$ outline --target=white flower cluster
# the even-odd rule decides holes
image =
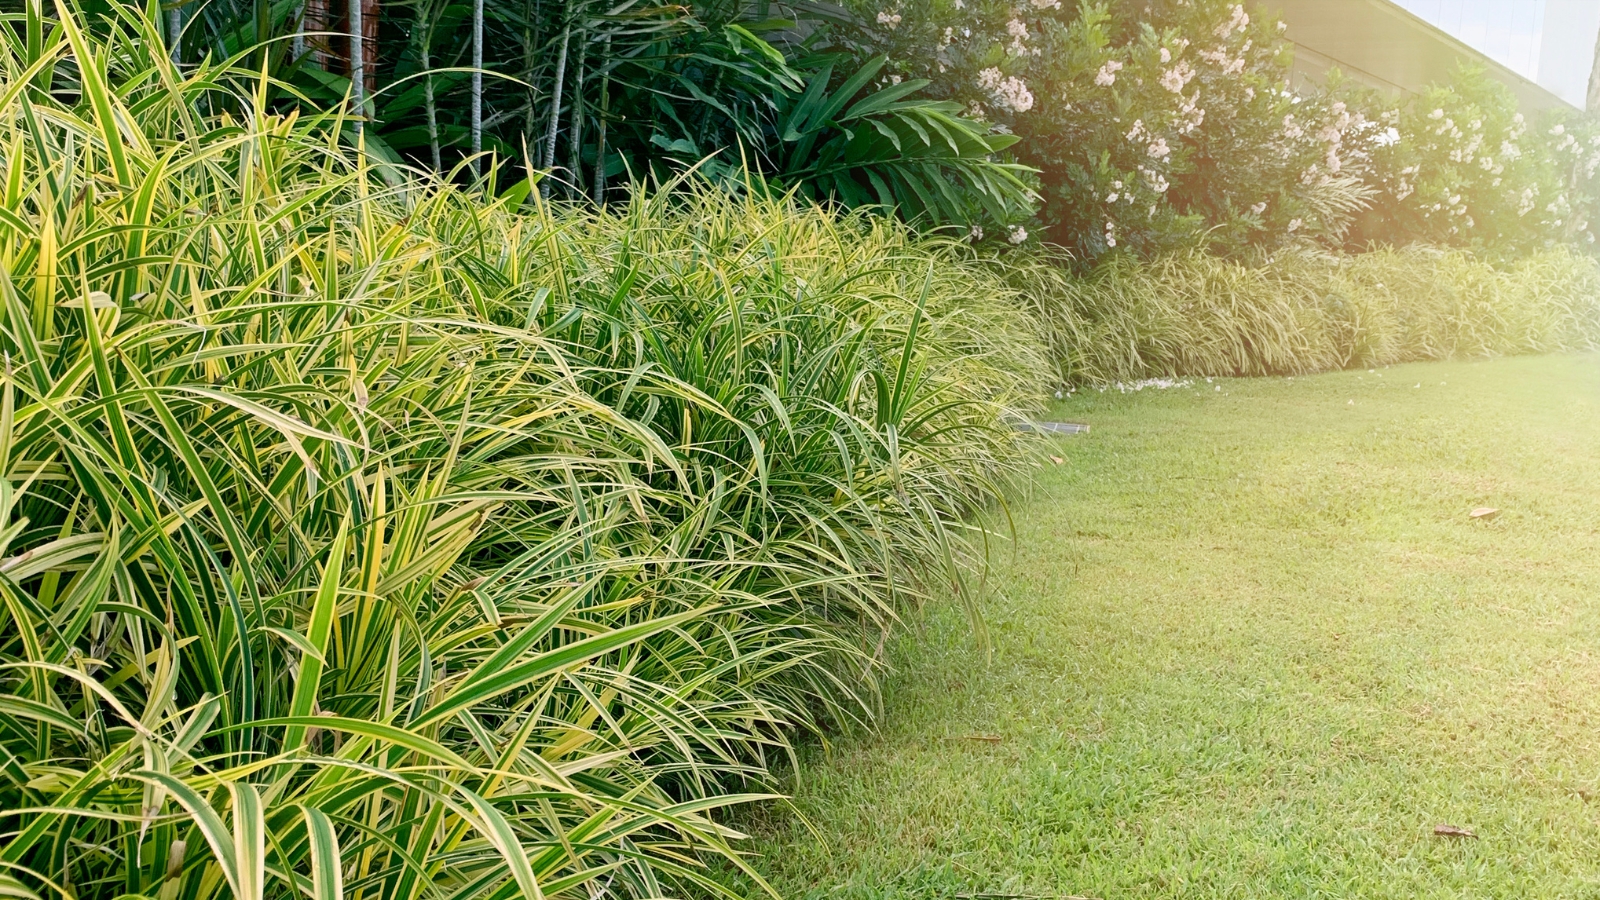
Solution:
[[[1195,74],[1193,68],[1185,61],[1180,61],[1176,66],[1163,72],[1158,80],[1161,86],[1173,93],[1181,93]]]
[[[1600,151],[1589,155],[1583,166],[1585,178],[1593,178],[1597,169],[1600,168]],[[1600,150],[1600,134],[1596,134],[1589,141],[1590,149]],[[1576,149],[1572,152],[1576,154],[1581,153],[1581,149]]]
[[[1113,222],[1107,220],[1105,228],[1105,242],[1108,248],[1114,248],[1118,245],[1115,235],[1115,226]]]
[[[1530,185],[1522,191],[1519,199],[1518,214],[1519,218],[1525,216],[1535,208],[1538,189],[1536,185]]]
[[[1331,110],[1333,117],[1318,133],[1317,138],[1328,145],[1324,159],[1324,163],[1331,174],[1336,175],[1341,171],[1342,161],[1339,153],[1345,133],[1352,124],[1352,117],[1343,101],[1333,103]]]
[[[1107,194],[1105,199],[1108,204],[1114,204],[1120,201],[1127,204],[1132,204],[1136,198],[1133,188],[1124,189],[1124,182],[1116,179],[1113,183],[1113,190]]]
[[[1400,169],[1400,179],[1395,191],[1396,200],[1404,200],[1415,192],[1415,185],[1406,179],[1417,176],[1420,172],[1420,165],[1413,165]]]
[[[1022,80],[1013,76],[1006,76],[996,67],[991,67],[978,72],[978,87],[988,94],[995,105],[1015,113],[1025,113],[1034,106],[1034,97]]]
[[[1178,128],[1180,134],[1189,134],[1196,130],[1203,124],[1205,117],[1205,110],[1198,107],[1199,94],[1198,90],[1179,107],[1178,114],[1180,121]]]
[[[1142,120],[1136,120],[1126,137],[1132,143],[1145,143],[1148,156],[1155,159],[1164,159],[1171,153],[1170,148],[1164,137],[1157,136],[1148,131]]]
[[[1123,63],[1116,60],[1107,60],[1097,73],[1094,80],[1096,85],[1103,86],[1110,86],[1114,84],[1116,77],[1116,72],[1123,68]]]
[[[1235,31],[1241,31],[1248,26],[1250,19],[1242,5],[1234,5],[1230,11],[1230,19],[1218,25],[1214,33],[1220,38],[1226,39]]]
[[[1247,63],[1247,58],[1242,54],[1235,59],[1225,48],[1211,51],[1203,50],[1198,52],[1202,59],[1216,66],[1226,75],[1235,75],[1241,72]],[[1243,51],[1248,51],[1250,42],[1246,42]]]
[[[1026,24],[1019,19],[1013,18],[1007,22],[1007,31],[1012,40],[1007,52],[1014,56],[1019,56],[1029,54],[1029,48],[1025,45],[1029,35]],[[1037,51],[1033,52],[1037,55]]]
[[[1014,245],[1019,245],[1025,242],[1028,238],[1028,233],[1026,229],[1019,225],[1013,225],[1008,227],[1008,242]]]
[[[900,13],[886,10],[882,10],[877,13],[876,19],[879,24],[884,25],[892,30],[898,28],[903,19]]]
[[[1194,383],[1192,379],[1153,378],[1130,382],[1116,382],[1111,386],[1121,393],[1137,392],[1147,389],[1165,390],[1170,389],[1184,389],[1192,387]],[[1106,389],[1100,388],[1101,393]]]

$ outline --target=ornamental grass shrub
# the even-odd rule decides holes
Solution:
[[[1500,268],[1466,251],[1412,247],[1345,256],[1314,252],[1286,253],[1259,263],[1229,260],[1202,253],[1176,254],[1143,263],[1121,256],[1082,279],[1068,274],[1056,259],[1011,254],[1006,274],[1029,300],[1047,333],[1061,379],[1068,384],[1102,384],[1152,377],[1294,374],[1422,360],[1600,348],[1600,263],[1563,247],[1539,252]]]
[[[221,64],[175,70],[157,41],[152,16],[121,4],[91,32],[75,14],[31,20],[0,48],[0,352],[0,891],[15,897],[461,898],[657,896],[702,885],[707,859],[746,869],[721,809],[766,795],[769,767],[803,730],[874,715],[876,652],[896,617],[930,591],[960,590],[982,540],[966,515],[999,499],[1024,466],[1026,446],[1007,421],[1027,411],[1046,353],[1000,276],[951,246],[915,239],[890,221],[683,189],[588,213],[539,207],[524,187],[495,199],[385,166],[349,150],[339,118],[271,115],[266,88]]]

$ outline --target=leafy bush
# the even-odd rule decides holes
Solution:
[[[878,74],[886,60],[879,55],[833,89],[831,64],[812,74],[805,93],[777,99],[780,114],[767,145],[783,158],[773,172],[774,181],[793,184],[805,195],[854,207],[876,204],[923,225],[971,225],[984,222],[1000,225],[1028,218],[1033,212],[1034,193],[1023,180],[1030,171],[1001,155],[1018,140],[1015,136],[992,132],[987,124],[961,116],[960,104],[915,96],[928,84],[924,79],[886,85],[853,102],[856,92]]]
[[[1384,109],[1377,117],[1384,129],[1368,134],[1367,179],[1377,190],[1371,210],[1363,213],[1353,237],[1360,242],[1414,243],[1471,248],[1505,260],[1560,242],[1593,243],[1587,218],[1577,207],[1593,204],[1595,167],[1600,165],[1600,141],[1586,134],[1580,117],[1551,113],[1532,123],[1519,111],[1511,90],[1475,69],[1464,69],[1451,82],[1398,102],[1367,96],[1367,105]]]
[[[1148,254],[1201,245],[1227,251],[1292,244],[1310,237],[1337,241],[1369,192],[1348,172],[1346,137],[1362,130],[1365,118],[1336,97],[1287,92],[1290,56],[1275,20],[1221,0],[1117,4],[1040,0],[1024,5],[988,0],[900,0],[876,16],[884,25],[876,38],[890,49],[906,75],[932,79],[934,92],[966,102],[971,113],[996,121],[1020,138],[1017,158],[1041,171],[1040,237],[1069,249],[1081,261],[1118,249]]]
[[[863,47],[889,51],[897,74],[931,79],[930,92],[963,102],[970,114],[993,122],[1019,137],[1017,159],[1039,170],[1041,204],[1034,235],[1066,248],[1080,265],[1118,251],[1150,256],[1198,248],[1225,255],[1311,245],[1360,249],[1376,243],[1469,247],[1509,258],[1561,242],[1591,245],[1590,222],[1600,208],[1600,136],[1585,116],[1552,114],[1526,122],[1508,88],[1469,68],[1413,97],[1395,98],[1358,88],[1335,75],[1324,88],[1290,84],[1291,49],[1271,12],[1232,0],[1153,0],[1139,3],[973,0],[856,0],[862,16],[880,24],[858,38]],[[1020,243],[1027,231],[1019,226],[1009,236]]]
[[[718,810],[756,798],[796,729],[874,712],[874,646],[907,603],[958,580],[974,553],[963,514],[1000,496],[1026,449],[1005,421],[1027,397],[1042,350],[995,275],[951,247],[915,241],[893,223],[723,195],[642,196],[614,212],[517,214],[517,196],[491,202],[344,151],[331,118],[273,116],[222,67],[176,72],[145,19],[126,14],[97,39],[68,14],[37,42],[2,49],[0,292],[0,775],[0,889],[15,896],[180,897],[654,896],[700,880],[708,853],[743,866]]]
[[[1063,380],[1070,384],[1101,384],[1160,376],[1293,374],[1430,359],[1600,348],[1600,263],[1562,248],[1536,253],[1507,268],[1498,268],[1468,252],[1412,247],[1347,256],[1290,252],[1257,266],[1200,253],[1175,254],[1145,263],[1123,257],[1109,262],[1087,278],[1074,278],[1049,259],[1022,265],[1020,254],[1012,254],[1013,278],[1033,300],[1035,313],[1047,326]]]

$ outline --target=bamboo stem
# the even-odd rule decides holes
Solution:
[[[550,182],[555,164],[555,155],[569,42],[570,24],[564,28],[560,48],[557,59],[551,103],[550,121],[545,154],[544,167],[547,171],[545,178],[541,182],[541,195],[547,200],[550,195]]]
[[[166,20],[168,41],[171,61],[175,66],[180,64],[182,55],[181,50],[183,19],[183,13],[180,7],[175,6],[168,10]]]
[[[472,62],[470,127],[471,135],[472,172],[475,178],[481,175],[479,157],[482,150],[482,134],[483,126],[482,105],[483,83],[482,77],[484,30],[484,0],[473,0]]]
[[[365,49],[363,13],[363,0],[348,0],[349,29],[350,33],[349,52],[352,96],[356,113],[354,121],[357,134],[361,134],[364,128],[365,108]]]
[[[582,143],[585,102],[584,91],[587,55],[587,33],[581,26],[579,30],[577,64],[569,130],[569,156],[568,175],[570,179],[572,193],[581,195],[582,191]]]
[[[429,47],[431,43],[433,27],[433,8],[431,4],[427,7],[429,20],[422,34],[419,57],[424,73],[424,87],[425,115],[433,168],[435,172],[442,171],[442,164],[437,117],[437,109]]]
[[[609,110],[609,69],[602,79],[599,114],[597,124],[597,148],[594,175],[593,201],[603,208],[605,201],[606,175],[605,164],[608,110]],[[611,38],[609,33],[604,40],[605,48],[602,52],[603,59],[609,60]]]

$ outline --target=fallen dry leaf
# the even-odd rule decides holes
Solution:
[[[1061,457],[1056,455],[1051,455],[1050,458],[1054,465],[1060,465],[1064,464],[1065,460]]]
[[[1477,835],[1468,829],[1446,824],[1439,824],[1434,827],[1433,832],[1435,836],[1444,836],[1462,838],[1477,838]]]
[[[1471,511],[1470,517],[1474,519],[1489,519],[1497,516],[1500,510],[1496,508],[1484,507],[1480,507]]]

